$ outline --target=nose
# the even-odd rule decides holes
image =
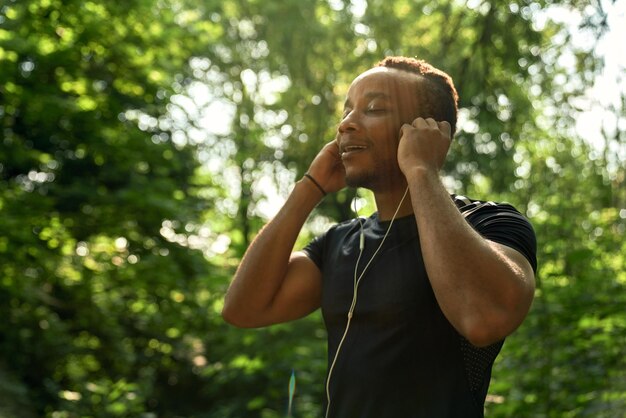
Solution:
[[[338,132],[343,133],[355,131],[358,129],[358,122],[355,113],[357,113],[353,110],[346,114],[340,122],[338,126]]]

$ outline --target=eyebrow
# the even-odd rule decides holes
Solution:
[[[369,100],[374,100],[372,99],[379,98],[388,99],[392,96],[384,92],[374,91],[371,92],[369,92],[365,93],[364,97]],[[348,97],[344,103],[344,108],[349,106],[351,103],[349,98]]]

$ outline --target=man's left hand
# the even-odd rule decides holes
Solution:
[[[421,169],[438,172],[443,165],[451,143],[451,129],[450,124],[446,121],[438,122],[431,118],[426,118],[418,117],[410,124],[404,124],[400,130],[400,140],[398,148],[398,162],[401,169],[406,176],[411,171],[415,169]]]

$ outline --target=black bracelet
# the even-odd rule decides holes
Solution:
[[[309,179],[320,191],[323,195],[324,196],[326,196],[327,193],[326,192],[323,188],[309,173],[305,173],[304,176],[305,177]]]

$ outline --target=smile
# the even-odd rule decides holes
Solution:
[[[342,151],[341,154],[342,156],[353,153],[365,150],[367,148],[366,146],[358,145],[348,145],[344,147],[342,147]]]

